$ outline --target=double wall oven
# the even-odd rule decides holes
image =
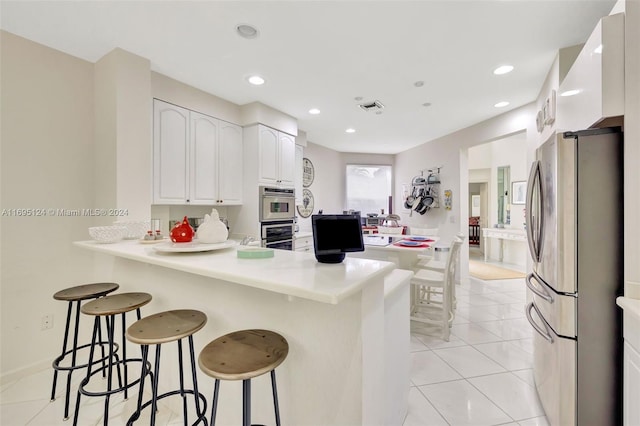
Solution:
[[[259,207],[260,212],[261,232],[261,242],[263,247],[286,250],[293,250],[293,245],[295,225],[295,197],[293,189],[266,187],[259,187],[260,198]]]

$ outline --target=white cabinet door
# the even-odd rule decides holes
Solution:
[[[189,110],[154,99],[153,174],[153,204],[184,204],[188,196],[188,166],[189,126]]]
[[[212,117],[158,100],[154,100],[153,204],[176,204],[215,205],[220,204],[237,205],[242,204],[243,178],[243,149],[242,128],[234,124],[225,122]]]
[[[627,426],[640,425],[640,353],[633,348],[626,340],[624,346],[624,397],[624,404],[623,425]]]
[[[296,205],[302,204],[303,174],[303,164],[304,148],[300,145],[295,145],[295,191]]]
[[[293,136],[283,133],[279,133],[279,185],[292,188],[294,187],[295,179],[295,139]]]
[[[243,182],[243,141],[242,128],[237,125],[221,121],[219,143],[219,157],[221,160],[218,166],[218,171],[219,190],[218,194],[219,202],[228,205],[237,205],[242,204]]]
[[[278,147],[279,143],[279,137],[277,131],[268,127],[260,125],[258,127],[259,137],[259,177],[260,183],[267,185],[277,186],[279,179],[279,168],[278,164],[279,156],[279,151]]]
[[[218,198],[217,166],[218,162],[218,135],[220,123],[217,119],[192,111],[190,112],[191,120],[190,167],[190,194],[186,201],[191,204],[200,205],[206,205],[217,204]]]

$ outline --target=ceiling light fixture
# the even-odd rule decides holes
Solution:
[[[265,83],[265,79],[262,77],[258,75],[252,75],[248,77],[247,80],[250,84],[258,86],[263,84]]]
[[[315,115],[320,114],[320,110],[316,108],[313,108],[308,111],[309,113],[310,114]]]
[[[424,81],[416,81],[414,84],[415,87],[420,87],[424,86]]]
[[[344,131],[347,133],[355,133],[356,130],[352,128],[348,128]]]
[[[568,97],[576,95],[581,92],[580,91],[579,89],[572,89],[574,90],[569,90],[561,93],[560,96],[564,97]]]
[[[259,32],[254,26],[247,24],[238,24],[236,27],[236,31],[238,35],[246,39],[254,39],[258,37],[259,33]]]
[[[421,105],[425,107],[430,107],[432,104],[430,102],[426,102]]]
[[[495,69],[493,72],[496,75],[501,75],[506,74],[510,72],[514,69],[514,67],[510,65],[504,65]]]
[[[510,104],[506,101],[502,101],[495,104],[494,107],[499,108],[505,107]]]

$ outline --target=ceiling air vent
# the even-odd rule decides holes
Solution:
[[[376,100],[376,101],[360,104],[359,103],[360,108],[361,108],[366,111],[372,111],[376,112],[377,111],[381,111],[384,107],[384,105],[380,102]]]

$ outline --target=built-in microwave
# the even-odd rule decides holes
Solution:
[[[295,197],[293,189],[266,187],[261,186],[259,189],[260,193],[260,222],[265,222],[287,220],[293,220],[295,215]]]

